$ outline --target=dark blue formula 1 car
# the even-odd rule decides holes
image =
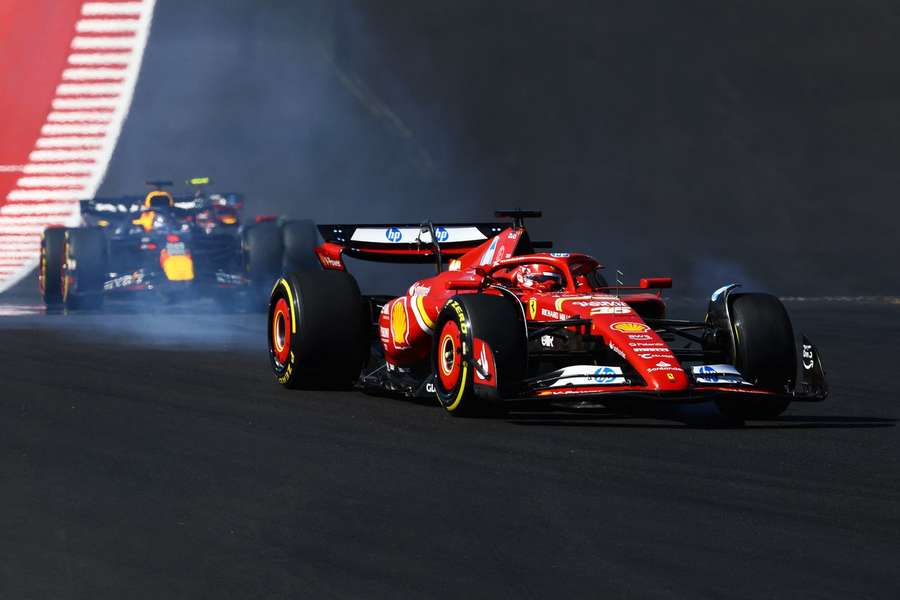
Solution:
[[[48,308],[97,309],[109,298],[130,299],[145,297],[171,302],[182,299],[210,297],[227,306],[264,307],[264,299],[275,279],[284,271],[303,267],[305,262],[316,260],[313,249],[318,242],[315,226],[309,221],[290,221],[272,216],[259,216],[246,223],[241,217],[244,200],[239,193],[210,193],[206,190],[207,178],[189,180],[198,188],[192,195],[176,196],[165,189],[172,182],[150,181],[151,190],[144,195],[89,199],[81,202],[81,226],[74,228],[55,227],[46,229],[42,237],[39,276],[41,294]]]

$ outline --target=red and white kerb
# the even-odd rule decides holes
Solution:
[[[58,0],[52,3],[17,2],[5,13],[0,28],[0,76],[18,85],[0,87],[0,106],[5,106],[4,123],[9,124],[0,140],[0,292],[8,288],[32,271],[39,261],[40,234],[50,225],[76,226],[79,222],[79,200],[93,197],[104,176],[133,96],[156,0]]]

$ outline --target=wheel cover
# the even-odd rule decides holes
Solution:
[[[460,380],[462,365],[462,356],[460,350],[460,330],[458,324],[451,319],[442,328],[437,349],[438,377],[443,388],[447,391],[454,391]]]
[[[290,355],[291,348],[292,326],[291,321],[290,308],[286,299],[282,297],[278,301],[273,312],[272,321],[270,325],[272,347],[274,356],[280,365],[286,364]]]

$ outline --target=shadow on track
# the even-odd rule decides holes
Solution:
[[[514,413],[506,418],[511,424],[526,426],[553,426],[650,429],[734,429],[738,430],[803,429],[855,429],[896,427],[897,419],[877,417],[857,417],[834,415],[819,416],[787,415],[771,420],[740,423],[726,418],[714,412],[707,414],[683,414],[677,410],[621,413],[596,411],[586,412],[571,412],[549,411]],[[638,419],[649,419],[657,421],[675,421],[667,423],[654,422],[650,423],[638,422]]]
[[[834,415],[816,415],[812,416],[794,415],[785,415],[773,420],[753,423],[749,428],[756,429],[812,429],[833,428],[842,429],[863,428],[896,427],[897,419],[877,417],[854,417]]]

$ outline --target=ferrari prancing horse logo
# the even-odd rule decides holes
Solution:
[[[532,297],[529,301],[528,305],[530,318],[532,320],[536,319],[537,309],[537,302],[536,298]]]

